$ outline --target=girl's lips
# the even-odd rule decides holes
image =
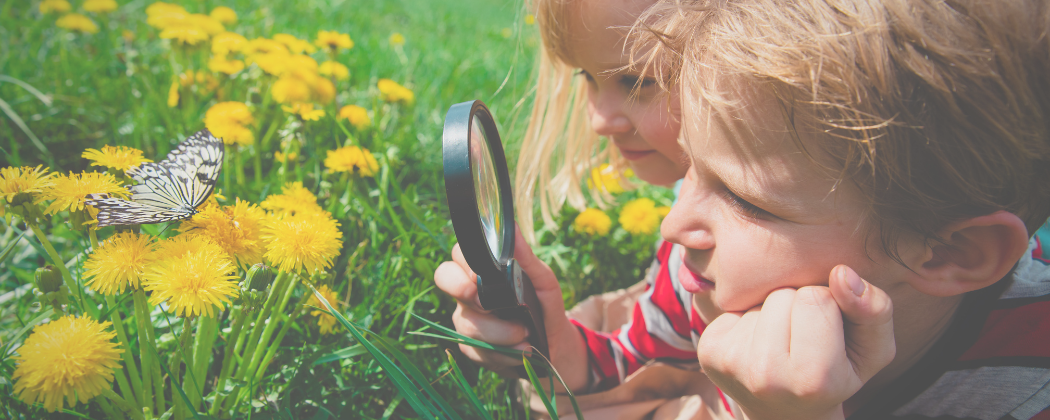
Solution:
[[[656,152],[654,150],[642,151],[635,151],[620,149],[620,151],[624,158],[630,161],[639,160]]]
[[[685,290],[694,294],[708,292],[714,289],[715,285],[711,282],[703,277],[692,272],[683,261],[678,271],[678,280]]]

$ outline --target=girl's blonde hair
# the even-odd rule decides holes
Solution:
[[[515,176],[515,197],[518,222],[528,243],[535,243],[533,212],[535,202],[538,197],[541,217],[547,227],[555,225],[554,217],[566,203],[581,210],[587,206],[584,190],[590,169],[609,162],[615,170],[626,167],[626,162],[618,152],[599,137],[591,127],[587,111],[587,85],[572,67],[568,43],[571,17],[580,10],[576,0],[533,0],[527,7],[535,16],[542,40],[535,76],[536,80],[533,108],[522,141]],[[608,197],[604,190],[589,189],[599,201]]]
[[[1050,217],[1050,32],[1050,4],[1041,0],[791,0],[712,0],[691,2],[671,1],[650,9],[640,20],[652,26],[635,28],[635,35],[661,45],[638,59],[648,65],[658,81],[671,80],[698,98],[691,108],[698,113],[683,116],[684,122],[706,115],[720,117],[737,104],[727,86],[771,93],[780,103],[788,126],[815,126],[824,134],[824,145],[841,180],[855,184],[868,200],[872,227],[880,230],[884,251],[896,257],[895,238],[907,231],[937,241],[937,232],[951,222],[1004,210],[1017,214],[1032,233]]]

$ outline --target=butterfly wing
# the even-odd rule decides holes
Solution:
[[[85,202],[99,210],[97,215],[98,227],[121,225],[152,224],[182,219],[192,216],[191,212],[172,210],[154,206],[98,194],[90,194]]]
[[[184,177],[188,180],[180,183],[184,188],[183,195],[189,200],[185,203],[195,208],[204,202],[213,191],[223,162],[224,154],[224,145],[222,140],[211,134],[209,130],[205,129],[196,133],[183,142],[174,150],[170,152],[160,164],[168,167],[172,173],[180,177]]]

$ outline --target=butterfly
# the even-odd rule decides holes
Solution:
[[[203,203],[213,191],[222,165],[224,154],[224,143],[205,128],[184,140],[160,162],[149,162],[128,169],[125,173],[139,183],[126,187],[131,193],[130,201],[101,194],[89,194],[85,203],[99,209],[97,226],[150,224],[185,219],[198,213],[197,207]]]

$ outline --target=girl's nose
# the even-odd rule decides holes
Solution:
[[[632,123],[623,112],[624,98],[609,93],[592,91],[592,96],[589,104],[590,112],[590,119],[592,127],[599,135],[608,136],[629,132],[633,127]]]

